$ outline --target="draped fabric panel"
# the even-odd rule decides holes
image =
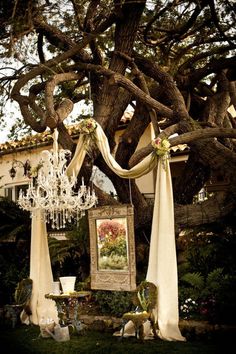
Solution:
[[[146,277],[147,281],[154,283],[158,288],[157,306],[154,312],[156,320],[158,321],[159,331],[158,335],[163,339],[170,340],[184,340],[178,328],[179,317],[178,310],[178,288],[177,265],[175,240],[174,221],[174,214],[172,188],[172,183],[169,162],[168,160],[164,170],[161,160],[159,159],[157,171],[156,185],[154,207],[150,245],[148,268]]]
[[[55,302],[49,299],[45,299],[45,294],[52,292],[52,288],[53,278],[50,259],[47,236],[46,224],[42,217],[42,210],[36,209],[32,215],[31,232],[31,239],[30,262],[30,278],[32,279],[33,283],[32,293],[30,306],[31,308],[32,314],[29,319],[31,323],[38,325],[42,318],[49,318],[53,319],[58,324],[58,319],[56,307]]]
[[[152,170],[157,164],[157,160],[152,153],[146,157],[140,162],[132,168],[128,170],[121,168],[112,155],[110,151],[109,144],[107,138],[102,129],[100,125],[97,125],[96,131],[94,133],[96,139],[96,143],[105,161],[110,168],[118,175],[123,178],[129,179],[130,178],[138,178],[146,174]],[[86,154],[86,150],[89,146],[89,142],[90,138],[87,136],[82,134],[79,139],[75,153],[72,160],[67,168],[67,175],[72,177],[73,173],[77,176],[79,172]]]
[[[157,285],[158,289],[157,307],[155,310],[155,315],[158,321],[159,330],[158,335],[163,339],[184,341],[185,339],[180,333],[178,325],[179,321],[178,308],[178,289],[177,268],[174,227],[174,217],[172,187],[170,169],[168,159],[164,165],[159,157],[153,153],[150,154],[139,163],[129,170],[121,168],[111,154],[108,141],[101,127],[98,123],[94,133],[97,145],[107,165],[118,175],[123,178],[137,178],[142,176],[151,171],[158,163],[155,193],[155,201],[153,213],[152,227],[148,268],[146,279]],[[88,145],[88,139],[85,135],[81,134],[75,154],[67,169],[67,174],[70,176],[74,174],[78,176]],[[128,334],[133,334],[134,330],[132,323],[128,322],[124,331]],[[145,331],[150,331],[150,326],[145,323]]]
[[[89,145],[90,138],[88,136],[84,135],[80,135],[80,137],[77,144],[74,156],[72,160],[67,168],[67,174],[68,176],[72,176],[74,174],[78,175],[78,174],[80,170],[87,152],[86,149]]]
[[[110,168],[119,176],[123,178],[138,178],[146,174],[152,170],[157,164],[157,160],[153,154],[150,154],[146,157],[140,162],[132,168],[128,170],[126,169],[121,168],[120,166],[115,160],[111,154],[109,144],[105,134],[100,126],[101,125],[98,125],[96,131],[96,137],[97,145],[105,161]]]

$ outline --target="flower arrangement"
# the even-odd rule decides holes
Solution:
[[[114,241],[117,237],[122,236],[125,238],[126,234],[126,230],[124,225],[121,223],[115,220],[109,220],[105,219],[98,227],[97,231],[98,233],[100,243],[101,242],[106,241],[106,237],[108,240],[108,238]]]
[[[152,141],[152,145],[154,148],[155,149],[155,153],[159,156],[164,156],[168,154],[170,146],[168,139],[164,138],[165,139],[157,138]]]
[[[87,118],[80,121],[78,128],[81,134],[90,134],[94,132],[97,127],[97,125],[96,121],[92,118]]]
[[[154,149],[154,153],[160,157],[162,161],[162,165],[165,170],[166,170],[167,166],[167,160],[169,157],[169,152],[170,144],[167,138],[162,139],[158,137],[152,141],[152,145]]]
[[[102,269],[121,269],[125,270],[128,266],[127,252],[126,235],[127,232],[125,226],[121,223],[114,220],[104,220],[98,227],[97,229],[99,241],[99,246],[100,252],[99,267]]]

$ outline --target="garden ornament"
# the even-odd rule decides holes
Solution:
[[[69,325],[62,327],[59,324],[54,327],[54,333],[48,329],[48,327],[45,328],[46,332],[56,341],[59,342],[68,341],[70,340],[70,336],[69,327],[72,327],[74,329],[73,325]]]

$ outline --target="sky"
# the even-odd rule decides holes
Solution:
[[[10,139],[6,136],[10,133],[10,129],[15,122],[14,119],[14,110],[17,117],[21,116],[21,113],[17,103],[15,102],[8,103],[9,107],[5,107],[6,116],[9,116],[7,120],[6,119],[7,125],[5,128],[0,128],[0,144],[5,142],[9,140]],[[73,119],[81,114],[86,115],[89,113],[88,106],[84,106],[82,102],[75,105],[74,104],[74,108],[72,112],[64,122],[66,123],[64,124],[70,124],[72,119]]]
[[[5,113],[7,117],[8,115],[8,119],[5,119],[7,124],[8,125],[4,128],[0,128],[0,143],[4,143],[10,139],[6,136],[10,133],[10,129],[14,123],[14,113],[12,113],[12,111],[14,112],[14,110],[19,117],[19,109],[17,108],[17,104],[11,103],[9,101],[8,106],[10,106],[5,108]],[[13,107],[14,105],[14,109]]]

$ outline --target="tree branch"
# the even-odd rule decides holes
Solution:
[[[213,128],[212,128],[208,128],[204,129],[197,129],[197,130],[182,134],[182,135],[168,139],[172,147],[173,146],[181,144],[189,144],[201,139],[205,139],[221,137],[236,138],[236,129]]]
[[[190,226],[192,227],[204,224],[212,223],[220,219],[228,214],[235,209],[235,205],[234,200],[225,193],[222,195],[216,195],[212,197],[200,204],[184,205],[186,206],[175,205],[175,226],[177,234],[180,230]]]

